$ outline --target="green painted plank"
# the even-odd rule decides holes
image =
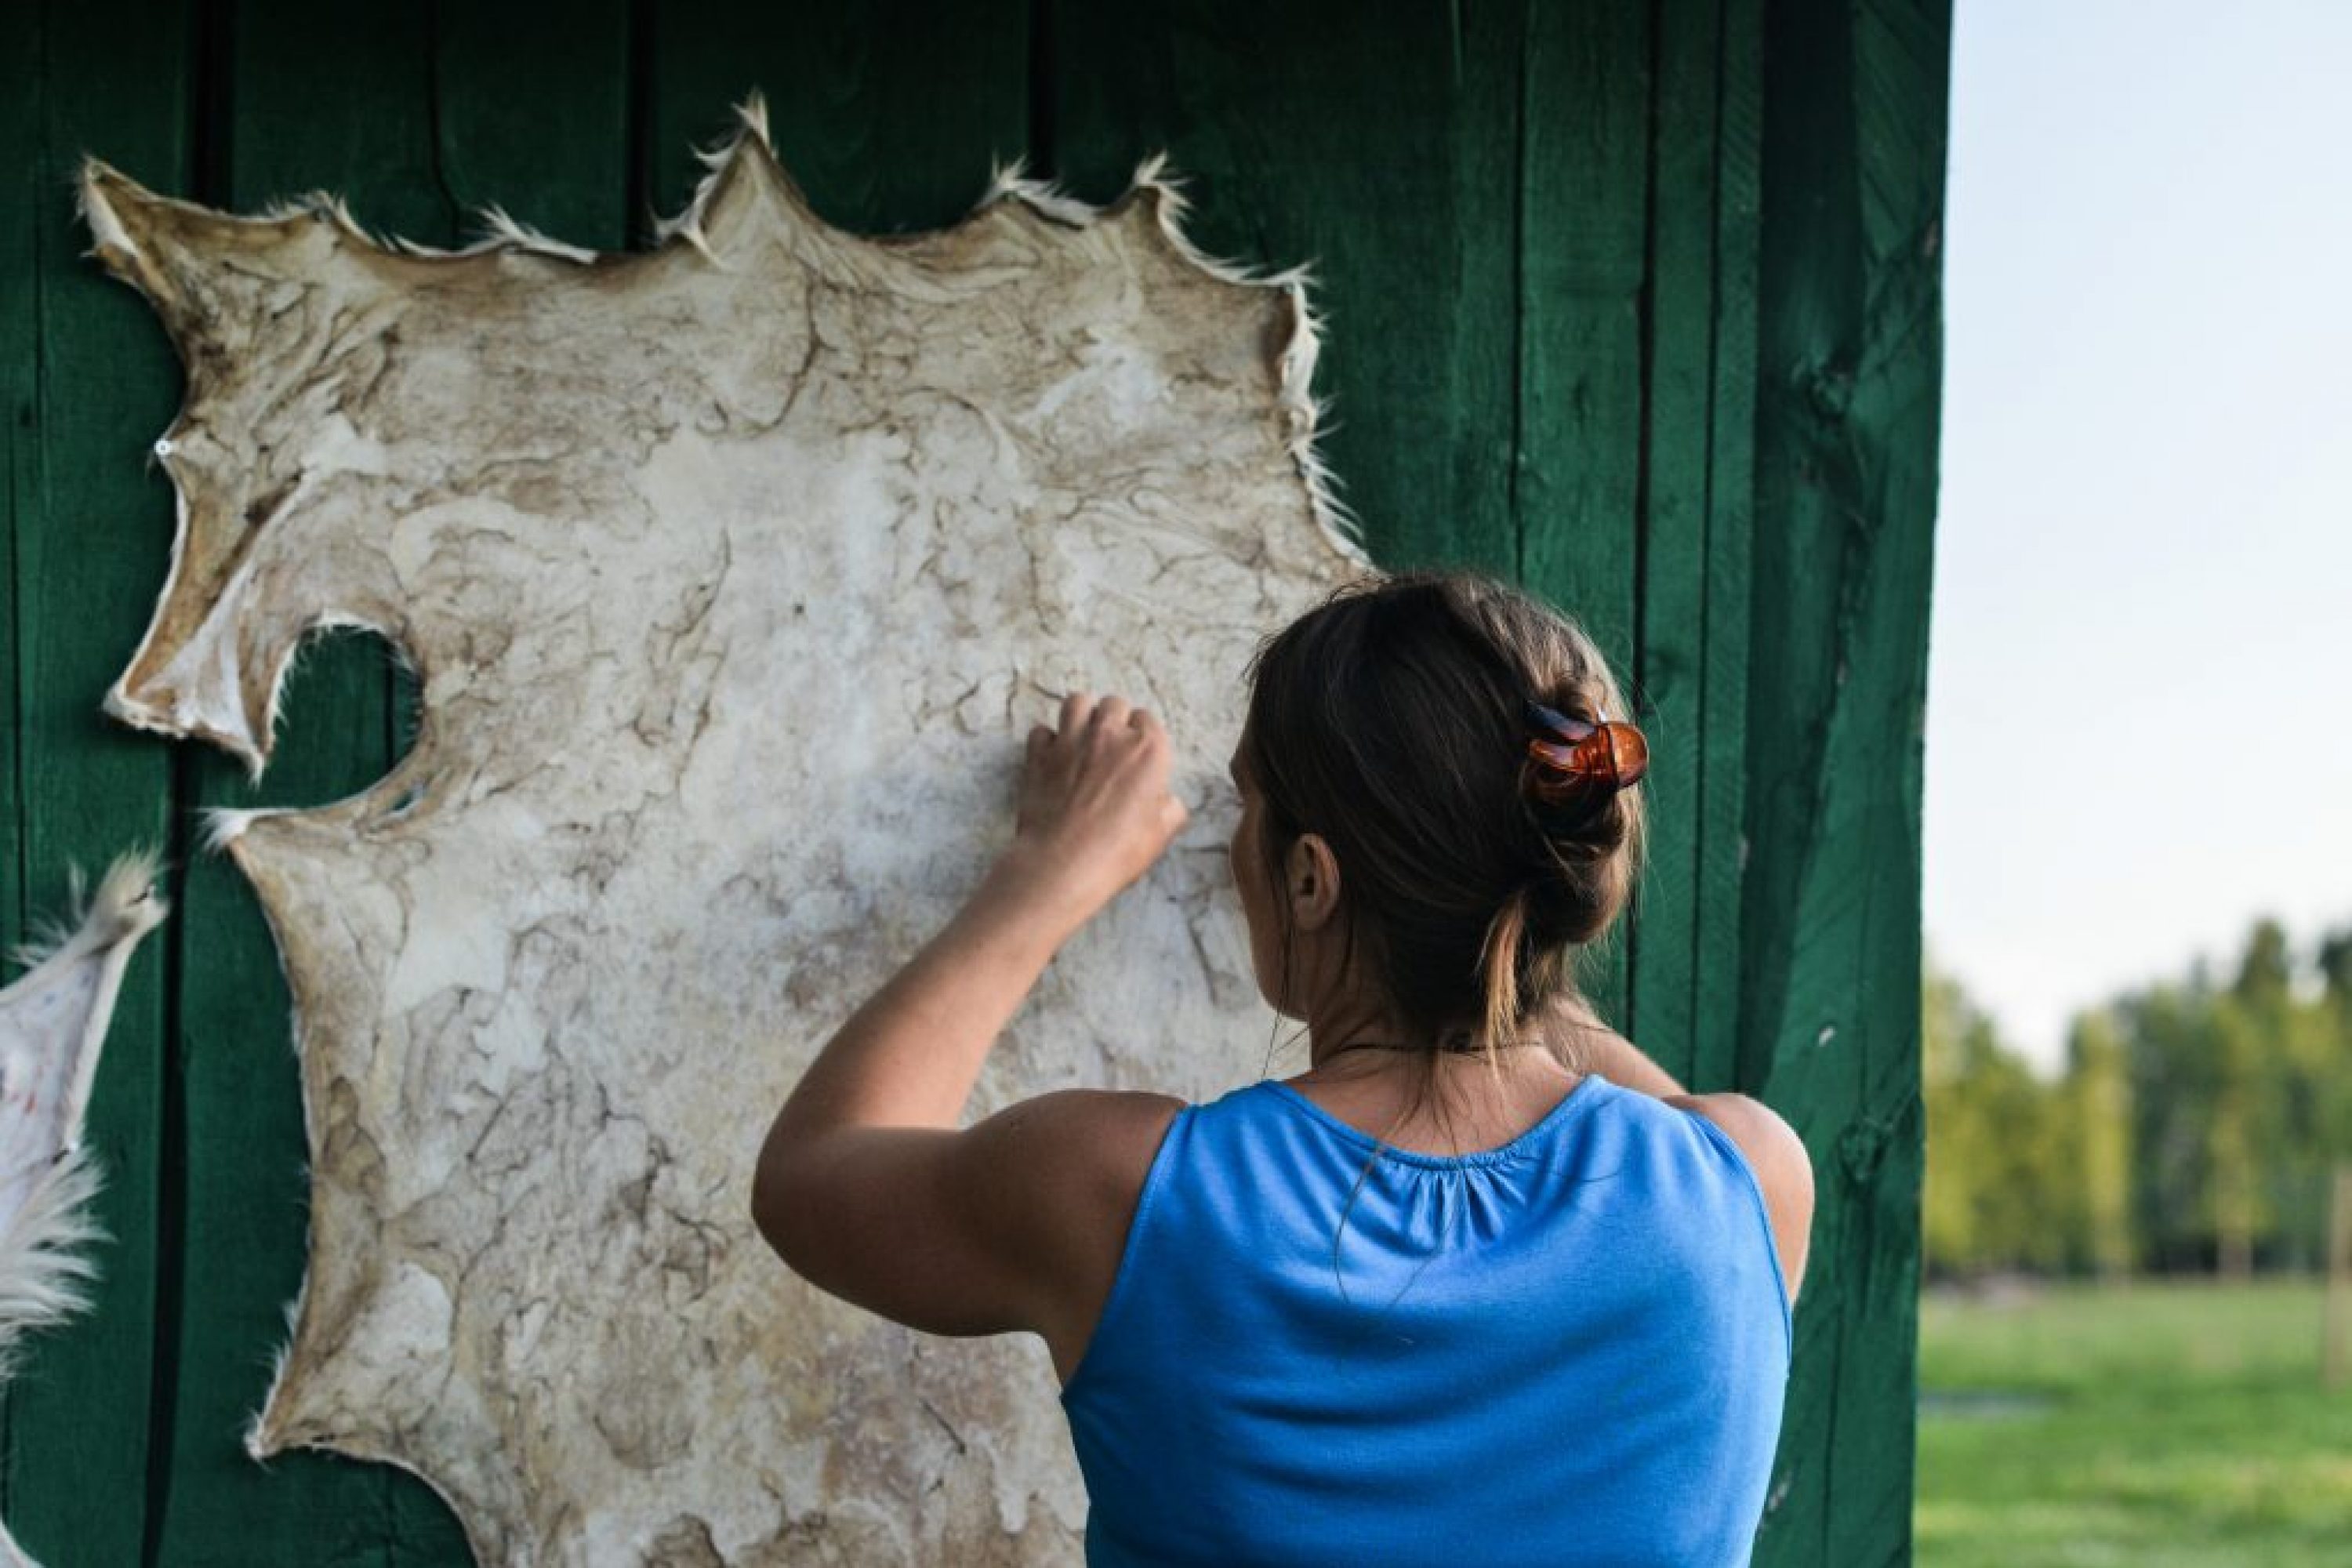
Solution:
[[[37,11],[29,20],[0,34],[0,166],[17,172],[0,208],[0,575],[8,610],[0,618],[0,937],[11,947],[27,932],[21,790],[23,710],[19,635],[24,617],[16,564],[18,534],[30,531],[38,517],[39,451],[37,390],[39,256],[35,220],[44,189],[41,65],[46,32],[45,18]],[[6,1445],[8,1405],[0,1393],[0,1450]],[[7,1501],[7,1465],[0,1461],[0,1507]]]
[[[1530,5],[1522,95],[1520,262],[1519,447],[1515,504],[1519,566],[1524,582],[1577,616],[1621,672],[1635,666],[1643,364],[1641,310],[1645,280],[1652,55],[1651,19],[1644,7],[1582,7]],[[1618,936],[1590,957],[1585,985],[1604,1016],[1638,1034],[1642,1021],[1627,1016],[1630,939],[1622,925]]]
[[[89,239],[74,216],[71,180],[85,149],[176,178],[186,163],[185,23],[178,6],[119,3],[47,5],[20,23],[37,77],[16,109],[33,141],[6,223],[18,226],[8,247],[26,288],[7,293],[36,319],[21,368],[37,371],[23,403],[11,398],[14,692],[20,726],[8,806],[33,910],[66,914],[69,865],[96,875],[122,850],[166,845],[171,774],[167,747],[104,720],[99,702],[144,629],[173,523],[170,491],[142,460],[175,405],[177,374],[164,336],[142,302],[80,258]],[[124,978],[92,1093],[86,1132],[106,1177],[96,1215],[111,1239],[96,1252],[102,1273],[89,1314],[40,1341],[9,1395],[4,1488],[5,1516],[28,1552],[50,1563],[137,1562],[147,1530],[148,1437],[155,1373],[164,1044],[166,934],[149,939]]]
[[[1514,576],[1517,564],[1509,506],[1515,410],[1516,258],[1509,239],[1516,203],[1519,7],[1444,7],[1397,1],[1269,6],[1223,0],[1108,6],[1065,2],[1046,13],[1042,48],[1050,61],[1051,172],[1093,201],[1116,198],[1143,158],[1166,151],[1194,207],[1188,232],[1208,252],[1266,269],[1309,264],[1326,334],[1316,389],[1330,402],[1320,443],[1375,557],[1390,566],[1471,565]]]
[[[1763,1083],[1739,1079],[1741,917],[1747,845],[1748,677],[1752,584],[1760,155],[1762,121],[1761,0],[1722,0],[1716,175],[1716,336],[1711,377],[1710,486],[1705,550],[1706,576],[1699,745],[1699,836],[1695,906],[1693,1014],[1696,1048],[1693,1082],[1758,1094]]]
[[[1874,1460],[1843,1442],[1830,1447],[1832,1549],[1848,1561],[1907,1553],[1911,1542],[1920,1192],[1924,1173],[1924,1113],[1920,1097],[1919,917],[1927,648],[1941,388],[1942,256],[1950,33],[1948,0],[1879,1],[1854,12],[1861,247],[1867,268],[1855,407],[1885,433],[1883,453],[1865,471],[1864,507],[1884,520],[1877,563],[1857,606],[1858,659],[1879,675],[1871,712],[1872,747],[1900,759],[1885,787],[1861,788],[1861,770],[1850,770],[1860,843],[1887,847],[1882,860],[1822,868],[1830,874],[1873,872],[1877,879],[1850,930],[1857,949],[1855,1016],[1865,1040],[1857,1110],[1840,1139],[1840,1166],[1869,1201],[1853,1205],[1851,1256],[1862,1261],[1848,1279],[1853,1359],[1873,1362],[1864,1375],[1841,1381],[1835,1430],[1889,1436]]]
[[[384,1543],[434,1518],[438,1506],[412,1477],[324,1454],[294,1453],[257,1467],[242,1450],[243,1430],[261,1401],[305,1263],[308,1185],[299,1081],[289,1033],[290,1001],[257,900],[225,857],[204,856],[191,867],[178,930],[184,945],[179,1052],[186,1089],[185,1285],[177,1352],[180,1373],[160,1556],[169,1563],[312,1564],[385,1558]],[[207,132],[220,145],[220,187],[200,193],[214,204],[246,212],[316,187],[341,194],[370,231],[447,245],[457,227],[434,164],[428,13],[389,0],[325,8],[286,0],[247,0],[219,16],[226,92]],[[377,639],[342,635],[312,646],[289,680],[277,756],[258,790],[222,754],[188,746],[192,799],[200,806],[314,805],[363,789],[391,765],[395,708],[385,652]]]
[[[1694,1084],[1766,1095],[1764,1080],[1741,1078],[1743,891],[1748,858],[1748,686],[1756,509],[1754,496],[1762,117],[1761,0],[1722,0],[1715,177],[1716,334],[1711,374],[1710,487],[1705,548],[1706,574],[1698,771],[1699,814],[1693,948]],[[1809,1415],[1822,1408],[1812,1394],[1829,1382],[1821,1358],[1801,1349],[1791,1369],[1791,1387],[1758,1547],[1759,1562],[1792,1568],[1806,1562],[1810,1542],[1801,1531],[1785,1529],[1782,1510],[1799,1470],[1830,1436]],[[1814,1285],[1801,1299],[1796,1325],[1801,1347],[1811,1345],[1828,1293]],[[1823,1150],[1812,1148],[1813,1163],[1823,1166]]]
[[[1649,863],[1635,913],[1631,1016],[1645,1052],[1694,1088],[1722,1088],[1698,1079],[1694,1007],[1700,795],[1708,510],[1713,483],[1711,420],[1717,285],[1715,271],[1719,0],[1662,0],[1656,11],[1656,75],[1652,121],[1647,395],[1642,433],[1643,465],[1636,671],[1654,760],[1646,785]]]
[[[1755,574],[1749,689],[1751,865],[1747,884],[1746,1023],[1739,1076],[1790,1112],[1816,1154],[1820,1194],[1811,1267],[1782,1452],[1780,1502],[1767,1539],[1771,1562],[1880,1563],[1909,1557],[1920,1131],[1917,1046],[1920,746],[1940,352],[1940,229],[1949,15],[1941,0],[1853,7],[1819,3],[1777,7],[1766,17]]]
[[[1466,564],[1517,578],[1523,567],[1517,505],[1523,416],[1519,341],[1524,308],[1517,236],[1523,195],[1520,161],[1527,117],[1517,85],[1524,71],[1528,26],[1524,7],[1476,6],[1461,22],[1453,65],[1449,162],[1453,186],[1445,219],[1462,226],[1449,238],[1457,277],[1421,288],[1418,308],[1447,310],[1447,339],[1438,346],[1446,431],[1454,439],[1446,466],[1427,478],[1408,470],[1395,475],[1400,564]],[[1368,368],[1395,390],[1381,398],[1386,426],[1368,434],[1412,453],[1417,426],[1432,418],[1435,398],[1419,394],[1410,343],[1376,339],[1381,359]],[[1398,213],[1402,232],[1411,233],[1412,214]],[[1384,237],[1367,228],[1364,239],[1377,245]],[[1385,281],[1375,273],[1365,279],[1371,289]],[[1400,268],[1414,265],[1408,254],[1394,260]]]
[[[27,930],[21,805],[22,728],[19,634],[23,620],[16,561],[16,537],[31,529],[37,515],[39,444],[37,393],[39,254],[34,222],[43,194],[41,58],[46,32],[40,13],[16,27],[0,32],[0,166],[18,172],[0,209],[0,591],[7,594],[7,614],[0,618],[0,935],[11,947]],[[8,1417],[5,1395],[0,1394],[0,1450],[5,1447]],[[7,1465],[0,1461],[0,1507],[7,1500]]]
[[[35,223],[44,181],[41,66],[47,19],[37,12],[26,22],[0,35],[0,159],[18,174],[0,209],[0,591],[6,594],[7,613],[0,618],[0,951],[7,951],[31,933],[26,898],[23,781],[26,704],[21,631],[25,618],[24,587],[18,569],[18,537],[30,533],[39,515],[38,353],[39,251]],[[18,1489],[15,1484],[16,1432],[26,1429],[6,1390],[0,1388],[0,1518],[5,1516]],[[0,982],[16,971],[9,963],[0,970]]]
[[[436,12],[433,56],[436,163],[447,197],[461,212],[466,238],[478,237],[479,209],[493,205],[557,240],[603,250],[626,249],[629,241],[628,173],[631,158],[631,5],[623,0],[504,0],[500,5],[446,6]]]
[[[665,217],[683,207],[703,171],[688,151],[732,133],[730,108],[757,89],[767,101],[772,137],[781,160],[822,217],[858,233],[916,232],[951,225],[985,195],[995,166],[1022,159],[1028,142],[1027,5],[1021,0],[883,0],[858,6],[753,6],[694,0],[655,8],[649,122],[655,200]]]

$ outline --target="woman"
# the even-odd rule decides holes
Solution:
[[[1038,1332],[1051,1351],[1091,1498],[1090,1563],[1745,1563],[1776,1439],[1813,1191],[1804,1147],[1775,1113],[1741,1095],[1688,1096],[1576,997],[1571,963],[1619,914],[1635,879],[1645,748],[1589,637],[1523,594],[1476,577],[1412,575],[1345,592],[1276,636],[1259,655],[1233,774],[1243,805],[1231,856],[1261,990],[1308,1030],[1308,1070],[1193,1108],[1161,1094],[1077,1090],[1045,1095],[956,1130],[986,1051],[1063,942],[1153,863],[1184,823],[1162,727],[1118,699],[1074,695],[1029,738],[1013,841],[965,906],[825,1047],[778,1116],[760,1160],[753,1214],[778,1253],[814,1283],[902,1323],[941,1333]]]

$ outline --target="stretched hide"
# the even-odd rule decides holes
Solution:
[[[818,1043],[947,916],[1007,834],[1020,737],[1071,686],[1119,689],[1167,717],[1195,825],[1148,881],[1074,943],[1001,1046],[980,1091],[983,1108],[1057,1086],[1146,1084],[1199,1096],[1259,1073],[1270,1041],[1224,865],[1232,814],[1222,775],[1255,639],[1360,569],[1320,495],[1311,460],[1313,332],[1296,279],[1245,281],[1187,249],[1173,193],[1147,168],[1128,197],[1097,212],[1010,178],[953,230],[883,242],[836,233],[814,217],[773,158],[758,102],[652,253],[590,255],[498,221],[496,237],[457,254],[378,246],[328,199],[248,220],[162,198],[94,163],[81,188],[99,257],[153,302],[188,368],[188,403],[156,448],[182,502],[169,584],[108,707],[131,724],[216,742],[262,768],[287,658],[310,627],[362,624],[394,640],[422,676],[423,718],[415,751],[364,795],[307,812],[231,814],[215,826],[270,918],[294,996],[313,1181],[309,1269],[289,1348],[249,1438],[256,1456],[305,1444],[411,1467],[451,1500],[485,1563],[1073,1563],[1085,1511],[1048,1365],[1034,1342],[927,1340],[814,1293],[769,1257],[748,1223],[748,1182],[763,1129]]]
[[[14,1371],[23,1335],[62,1321],[87,1305],[84,1289],[96,1272],[86,1248],[100,1237],[87,1212],[100,1180],[80,1142],[87,1101],[124,969],[136,944],[168,911],[151,889],[155,864],[142,856],[118,859],[73,929],[39,949],[21,952],[28,971],[0,993],[0,1382]],[[0,1527],[0,1568],[35,1568],[31,1562]]]

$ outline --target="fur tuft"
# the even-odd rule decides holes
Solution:
[[[1008,200],[1016,201],[1044,217],[1066,227],[1082,227],[1099,217],[1101,210],[1067,194],[1053,184],[1029,178],[1024,161],[1017,159],[1010,164],[993,164],[990,185],[975,211],[982,211]]]
[[[266,810],[227,807],[205,808],[201,814],[202,831],[201,847],[207,853],[219,853],[225,851],[242,836],[255,820],[270,813]]]
[[[86,953],[144,933],[169,911],[152,886],[161,868],[160,857],[152,849],[139,849],[117,858],[101,879],[94,898],[88,893],[86,879],[79,866],[68,868],[69,912],[64,919],[48,918],[37,923],[28,940],[13,950],[12,961],[28,971],[54,963],[68,962]]]
[[[733,109],[738,123],[734,132],[708,147],[695,149],[694,155],[705,171],[684,209],[674,216],[653,216],[653,233],[656,249],[675,239],[693,247],[710,266],[723,272],[731,268],[712,247],[702,221],[726,170],[737,160],[747,144],[756,144],[774,164],[775,157],[764,94],[755,88]]]
[[[695,150],[695,155],[705,170],[684,210],[668,218],[655,214],[653,233],[656,248],[677,239],[691,247],[712,267],[724,272],[729,267],[709,244],[702,221],[722,176],[748,142],[755,142],[772,157],[764,98],[755,89],[735,110],[740,125],[733,134],[710,146]]]
[[[25,1334],[57,1324],[89,1307],[89,1288],[99,1271],[85,1249],[108,1238],[88,1211],[101,1184],[96,1167],[85,1150],[68,1150],[32,1189],[24,1205],[0,1234],[0,1382],[16,1372]]]
[[[500,206],[493,205],[481,210],[480,215],[487,231],[482,247],[506,249],[549,256],[583,265],[593,265],[598,258],[595,251],[559,241],[516,220]]]
[[[764,95],[759,89],[753,87],[740,103],[735,106],[735,110],[744,129],[772,153],[774,150]]]
[[[85,154],[77,184],[76,198],[78,214],[89,228],[93,239],[92,254],[111,248],[127,260],[144,259],[142,252],[100,187],[101,181],[110,171],[99,159]]]
[[[309,1282],[307,1268],[295,1296],[285,1304],[282,1313],[285,1338],[269,1357],[269,1373],[261,1403],[249,1415],[241,1439],[247,1456],[257,1463],[265,1463],[274,1452],[267,1428],[267,1414],[277,1400],[289,1365]]]

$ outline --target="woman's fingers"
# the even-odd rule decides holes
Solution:
[[[1033,771],[1049,771],[1067,787],[1078,787],[1083,775],[1105,776],[1123,773],[1139,761],[1159,776],[1162,788],[1173,750],[1163,724],[1151,710],[1134,706],[1119,696],[1073,690],[1063,697],[1056,725],[1034,727],[1028,738],[1028,762]]]
[[[1066,742],[1113,741],[1124,735],[1139,734],[1146,738],[1165,737],[1164,726],[1149,710],[1136,707],[1116,694],[1097,695],[1083,691],[1072,691],[1064,697],[1055,726],[1039,726],[1031,735],[1033,751],[1039,743],[1037,737],[1042,732],[1048,742],[1057,740]]]
[[[1114,735],[1126,727],[1132,708],[1126,700],[1115,695],[1107,694],[1093,705],[1087,719],[1088,729],[1096,734]]]
[[[1029,733],[1021,823],[1076,855],[1104,854],[1123,859],[1131,853],[1136,833],[1154,839],[1147,861],[1182,824],[1186,814],[1170,792],[1173,749],[1159,717],[1115,694],[1073,690],[1064,695],[1055,726],[1037,725]]]

